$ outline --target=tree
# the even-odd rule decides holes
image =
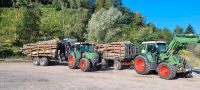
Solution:
[[[116,0],[115,7],[117,7],[121,12],[122,8],[122,0]]]
[[[90,0],[81,0],[81,7],[88,9],[90,8]]]
[[[88,14],[88,9],[84,9],[80,8],[81,9],[68,9],[64,10],[61,14],[65,17],[62,17],[61,24],[62,22],[62,31],[65,33],[63,33],[65,37],[71,38],[75,38],[79,41],[83,41],[85,40],[84,35],[86,32],[87,34],[86,30],[86,26],[88,22],[89,19],[87,18],[89,17]]]
[[[183,28],[180,26],[176,26],[174,30],[174,34],[183,34]]]
[[[26,43],[34,42],[37,41],[38,35],[39,37],[40,25],[40,20],[41,12],[39,8],[38,8],[36,3],[33,3],[31,7],[29,7],[25,8],[25,12],[24,10],[23,15],[22,24],[21,24],[17,26],[17,30],[16,32],[18,36],[17,42]]]
[[[148,25],[147,23],[148,30],[149,28],[150,33],[152,33],[156,31],[156,27],[153,23],[149,23]]]
[[[77,9],[78,7],[78,1],[76,0],[69,0],[69,7],[73,9]]]
[[[91,20],[89,22],[87,31],[88,31],[87,37],[88,41],[95,43],[105,43],[114,41],[118,41],[122,39],[123,35],[123,33],[120,26],[118,22],[120,22],[120,18],[122,17],[122,13],[115,8],[112,7],[108,10],[102,9],[97,12],[98,13],[93,14]]]
[[[0,7],[12,7],[12,0],[0,0]]]
[[[139,12],[135,12],[134,14],[133,12],[133,25],[137,27],[138,28],[144,27],[145,26],[145,22],[144,18]]]
[[[62,10],[67,8],[71,8],[70,4],[70,0],[53,0],[52,5],[53,3],[53,5],[56,9],[57,10]]]
[[[105,0],[105,1],[104,5],[105,3],[104,7],[105,9],[109,9],[110,7],[114,7],[114,6],[116,2],[116,0]]]
[[[193,28],[192,25],[189,24],[186,29],[185,34],[194,34],[195,33]]]
[[[15,4],[12,6],[19,7],[31,7],[32,4],[32,0],[13,0],[13,4]]]
[[[47,4],[51,4],[52,0],[38,0],[39,2],[46,5]],[[53,0],[53,1],[54,1],[55,0]]]
[[[101,9],[104,8],[108,10],[110,7],[114,7],[120,9],[122,8],[122,1],[120,0],[96,0],[95,7],[95,12],[96,12]]]
[[[105,0],[96,0],[95,5],[95,12],[96,12],[105,7],[105,4],[103,4],[107,1]]]

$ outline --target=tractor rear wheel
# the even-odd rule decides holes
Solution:
[[[116,60],[114,63],[114,69],[117,70],[121,70],[122,69],[122,65],[121,62]]]
[[[38,57],[35,57],[32,59],[33,65],[38,66],[40,65],[40,61]]]
[[[76,64],[75,56],[73,54],[69,54],[68,59],[68,66],[70,69],[74,69],[78,68]]]
[[[134,61],[134,65],[135,71],[139,74],[144,75],[149,74],[150,70],[151,72],[150,68],[150,64],[148,63],[147,58],[141,55],[140,55],[136,57]]]
[[[40,58],[40,65],[43,66],[48,66],[49,65],[49,61],[47,57],[44,57]]]
[[[83,58],[81,59],[79,65],[80,63],[80,69],[84,72],[88,72],[90,69],[90,61],[87,59]]]
[[[167,63],[163,63],[159,64],[159,66],[157,68],[158,76],[159,74],[160,78],[168,80],[173,79],[176,77],[176,68],[174,66]]]

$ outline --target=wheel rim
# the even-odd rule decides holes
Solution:
[[[74,62],[74,59],[73,55],[70,54],[68,58],[68,63],[70,67]]]
[[[41,64],[43,65],[44,64],[44,60],[40,60]]]
[[[34,64],[38,64],[38,61],[36,60],[34,60]]]
[[[161,76],[166,77],[170,75],[170,69],[166,66],[161,66],[159,70]]]
[[[84,70],[86,66],[86,62],[83,60],[80,61],[80,66],[81,70]]]
[[[34,59],[34,61],[33,59],[34,63],[37,63],[37,60]]]
[[[114,67],[116,70],[119,69],[119,63],[116,63],[114,66]]]
[[[135,67],[137,70],[141,72],[144,71],[144,66],[145,68],[144,64],[144,60],[140,58],[135,62]]]

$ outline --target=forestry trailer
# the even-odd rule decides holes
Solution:
[[[184,48],[185,44],[194,43],[200,43],[200,35],[186,34],[183,34],[179,35],[175,35],[175,36],[169,45],[167,46],[166,42],[160,41],[155,41],[143,42],[142,45],[142,49],[141,54],[137,55],[134,61],[134,66],[137,73],[142,75],[149,74],[150,71],[155,70],[157,71],[160,78],[166,79],[168,79],[166,80],[175,78],[177,73],[179,73],[188,74],[191,70],[189,66],[187,64],[185,60],[178,55],[178,52]]]
[[[133,61],[135,57],[137,52],[136,53],[137,49],[136,51],[136,46],[131,43],[130,41],[125,41],[127,42],[115,42],[104,44],[100,44],[96,45],[96,50],[100,53],[102,61],[102,65],[103,67],[114,66],[115,71],[116,70],[120,70],[126,68],[128,68],[133,65],[133,64],[132,60]]]
[[[55,39],[51,40],[45,41],[40,41],[36,43],[27,44],[23,45],[22,52],[27,55],[27,57],[32,59],[33,63],[33,65],[38,66],[47,66],[51,63],[53,62],[54,63],[67,63],[67,58],[69,54],[73,49],[74,44],[76,41],[76,39],[66,39],[62,40]]]

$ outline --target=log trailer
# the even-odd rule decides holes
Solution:
[[[120,70],[126,68],[128,68],[133,65],[133,64],[132,60],[133,61],[136,55],[137,51],[135,45],[134,45],[129,41],[125,42],[114,42],[106,44],[100,44],[96,45],[97,47],[97,52],[99,52],[101,56],[102,61],[102,65],[103,67],[114,66],[115,71],[116,70]]]
[[[135,59],[134,62],[135,71],[139,74],[146,75],[144,74],[149,74],[151,70],[157,71],[160,78],[170,80],[168,79],[173,79],[175,78],[177,73],[189,74],[189,73],[191,70],[186,61],[178,55],[178,52],[183,49],[184,49],[185,44],[194,43],[200,43],[200,35],[186,34],[181,34],[179,35],[175,35],[173,39],[169,45],[167,46],[166,42],[160,41],[155,41],[143,42],[142,45],[142,49],[141,54],[138,54]]]
[[[38,66],[47,66],[51,63],[67,63],[67,58],[69,54],[73,49],[74,43],[77,41],[74,39],[68,39],[60,40],[52,39],[54,40],[44,41],[40,41],[36,43],[26,44],[23,45],[22,52],[27,55],[28,58],[32,59],[33,63],[33,65]]]

